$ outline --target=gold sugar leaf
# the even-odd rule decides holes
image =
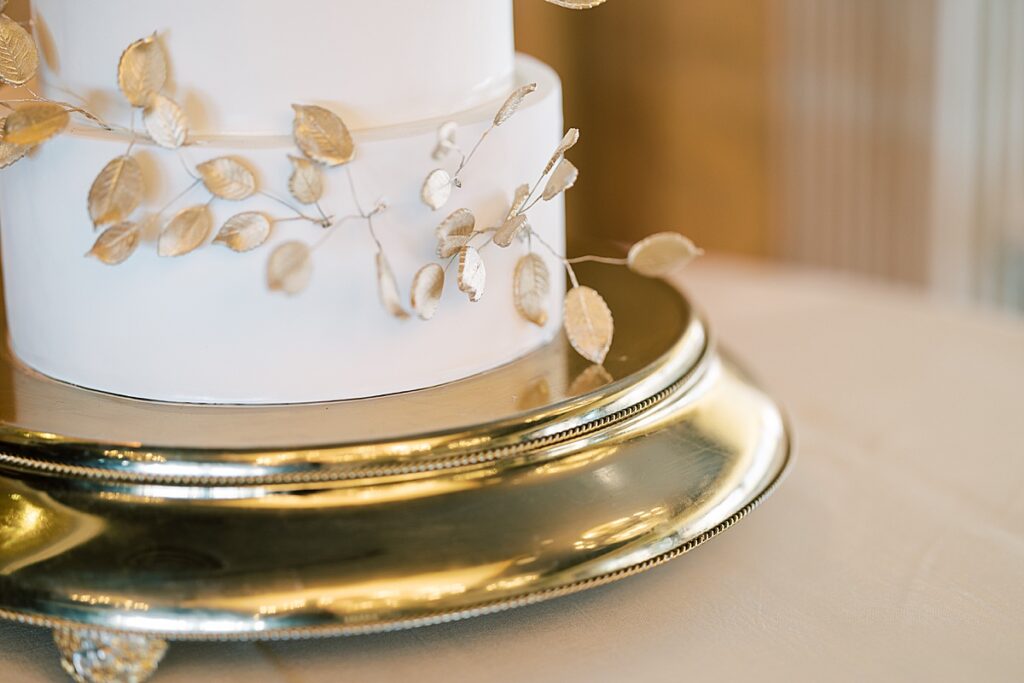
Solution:
[[[553,172],[544,190],[543,195],[544,201],[549,201],[564,192],[573,187],[578,177],[578,169],[567,159],[563,158],[559,163]]]
[[[422,320],[431,320],[438,309],[443,291],[445,279],[444,269],[436,263],[429,263],[419,270],[414,277],[411,289],[411,307]]]
[[[30,151],[31,147],[22,145],[12,144],[0,138],[0,169],[7,168],[20,160]],[[4,130],[5,126],[5,117],[0,119],[0,130]]]
[[[214,239],[215,243],[223,244],[237,252],[246,252],[262,245],[269,237],[273,221],[265,213],[253,211],[241,213],[231,217],[225,222]]]
[[[208,190],[217,197],[224,199],[237,201],[246,199],[256,192],[256,180],[252,171],[240,161],[231,157],[219,157],[199,164],[196,168]]]
[[[495,232],[494,241],[499,247],[506,247],[510,246],[517,235],[526,223],[528,217],[524,214],[520,214],[509,219]]]
[[[568,151],[578,143],[580,135],[579,130],[575,128],[570,128],[565,135],[543,171],[542,176],[546,176],[563,158],[566,152]]]
[[[296,144],[305,155],[312,160],[332,167],[344,164],[352,160],[355,150],[353,139],[347,127],[339,116],[321,106],[292,104],[295,115],[293,123],[293,133]]]
[[[138,225],[132,222],[123,222],[106,229],[101,233],[86,256],[92,256],[108,265],[116,265],[122,263],[134,253],[140,241],[141,233]]]
[[[680,234],[673,232],[662,232],[648,237],[634,244],[629,252],[627,262],[630,270],[647,277],[662,277],[686,265],[704,253],[692,241]]]
[[[50,102],[41,101],[24,104],[6,117],[3,138],[5,142],[25,146],[33,146],[43,142],[64,131],[70,123],[70,114],[63,106]]]
[[[452,121],[448,121],[441,125],[438,131],[438,142],[432,154],[432,158],[436,161],[440,161],[457,148],[455,138],[458,127],[456,123]]]
[[[138,206],[142,201],[144,189],[144,181],[141,167],[134,158],[126,155],[117,157],[109,162],[101,171],[92,184],[88,197],[88,208],[90,216],[95,226],[120,223],[126,219]]]
[[[468,243],[474,234],[475,228],[475,216],[469,209],[461,208],[451,214],[436,228],[435,232],[438,239],[437,255],[442,258],[449,258],[453,256],[464,246]]]
[[[535,254],[531,253],[520,258],[516,265],[514,273],[514,300],[516,309],[523,318],[539,326],[545,325],[548,319],[548,299],[550,292],[550,273],[544,260]]]
[[[389,263],[383,251],[378,251],[376,255],[376,262],[378,285],[378,291],[381,302],[385,309],[393,316],[399,319],[407,319],[409,314],[402,306],[397,283]]]
[[[207,205],[196,205],[182,210],[174,216],[161,232],[158,242],[158,254],[163,257],[172,257],[184,255],[196,249],[204,243],[212,229],[214,216]]]
[[[614,324],[611,312],[603,298],[593,289],[583,286],[576,286],[567,293],[564,304],[564,327],[571,346],[583,357],[598,365],[603,364],[611,345],[614,332]]]
[[[578,396],[590,393],[614,381],[612,375],[601,365],[594,364],[588,367],[583,371],[572,381],[568,390],[568,396]]]
[[[469,296],[470,301],[477,302],[483,297],[486,281],[486,270],[482,259],[477,249],[471,246],[464,246],[459,252],[458,285],[460,290]]]
[[[38,68],[39,61],[37,48],[33,39],[26,29],[5,15],[0,15],[0,83],[18,86],[23,85],[33,78]]]
[[[547,2],[569,9],[580,10],[590,9],[602,4],[607,0],[547,0]]]
[[[436,169],[427,176],[421,190],[421,200],[432,209],[437,210],[443,207],[448,201],[451,195],[452,189],[452,179],[449,173],[443,169]]]
[[[123,95],[133,107],[146,107],[151,97],[162,89],[166,81],[168,72],[166,55],[155,34],[134,42],[123,52],[118,65],[118,83]]]
[[[143,123],[148,133],[155,143],[164,148],[174,149],[183,146],[187,140],[188,128],[187,120],[183,111],[173,100],[160,94],[153,94],[149,100],[143,114]]]
[[[495,116],[493,123],[494,126],[500,126],[514,115],[528,95],[535,91],[537,87],[537,83],[530,83],[514,90],[505,101]]]
[[[515,216],[524,208],[531,193],[531,188],[529,184],[522,184],[516,189],[511,206],[507,215],[507,220]]]
[[[294,168],[289,180],[289,192],[299,203],[308,205],[317,203],[322,197],[324,189],[322,172],[320,166],[306,158],[288,155]]]
[[[280,291],[290,295],[295,295],[301,292],[308,286],[312,273],[312,262],[310,249],[306,244],[296,241],[288,241],[275,248],[268,261],[267,274],[268,288],[273,291]]]

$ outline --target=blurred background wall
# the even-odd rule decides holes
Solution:
[[[568,12],[535,0],[516,0],[518,46],[556,66],[565,81],[567,125],[580,126],[585,137],[574,153],[582,179],[570,195],[570,230],[574,235],[593,234],[626,240],[673,226],[708,248],[867,274],[919,286],[956,299],[980,301],[1024,311],[1024,0],[613,0],[591,12]]]

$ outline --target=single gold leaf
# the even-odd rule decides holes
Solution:
[[[580,134],[578,129],[574,128],[570,128],[565,135],[543,171],[542,176],[546,176],[563,158],[566,152],[576,145],[579,140]]]
[[[648,237],[634,244],[628,253],[628,266],[632,271],[647,277],[662,277],[686,265],[704,253],[692,241],[680,234],[672,232],[662,232]]]
[[[196,167],[205,185],[210,192],[219,198],[237,201],[246,199],[256,192],[256,180],[252,171],[240,161],[231,157],[219,157],[200,164]]]
[[[580,10],[589,9],[602,4],[607,0],[547,0],[547,2],[569,9]]]
[[[614,332],[614,324],[611,312],[603,298],[593,289],[583,286],[576,286],[567,293],[564,306],[564,327],[571,345],[580,355],[596,364],[603,364],[611,345]]]
[[[50,102],[40,101],[23,105],[8,115],[5,121],[3,138],[6,143],[28,146],[33,146],[43,142],[64,131],[70,123],[70,114],[62,105]]]
[[[464,246],[459,252],[458,286],[461,291],[467,294],[471,302],[478,302],[483,296],[486,283],[486,269],[477,249],[471,246]]]
[[[535,91],[537,87],[537,83],[530,83],[514,90],[505,101],[495,116],[493,123],[494,126],[500,126],[513,116],[519,108],[526,97],[530,94]]]
[[[213,242],[223,244],[237,252],[244,252],[249,251],[263,244],[269,237],[273,221],[265,213],[253,211],[241,213],[231,217],[223,224]]]
[[[525,206],[531,192],[531,188],[529,184],[522,184],[516,189],[512,203],[508,213],[506,219],[510,219],[517,215]]]
[[[165,227],[158,240],[158,255],[165,257],[172,257],[184,255],[194,250],[203,244],[207,238],[213,226],[213,217],[212,213],[207,205],[197,205],[183,209],[177,213]]]
[[[132,156],[120,156],[109,162],[101,171],[91,186],[88,197],[88,207],[90,216],[95,226],[119,223],[125,220],[138,206],[142,202],[144,187],[142,168]]]
[[[544,201],[549,201],[564,192],[573,187],[578,177],[578,169],[567,159],[563,158],[559,163],[553,172],[544,190],[543,195]]]
[[[289,190],[291,194],[299,203],[308,205],[317,203],[322,197],[324,189],[322,172],[320,166],[306,158],[288,155],[294,168],[289,180]]]
[[[422,320],[431,320],[439,306],[444,287],[445,275],[444,269],[436,263],[430,263],[419,270],[414,277],[411,290],[411,307]]]
[[[305,155],[312,160],[332,167],[344,164],[352,160],[355,150],[353,139],[347,127],[341,118],[325,108],[313,105],[302,105],[292,104],[295,115],[293,123],[293,133],[296,144]]]
[[[506,247],[510,246],[517,235],[526,223],[528,217],[524,214],[519,214],[509,219],[495,232],[494,241],[499,247]]]
[[[436,161],[440,161],[453,151],[457,149],[455,138],[458,127],[456,123],[452,121],[448,121],[441,125],[438,131],[438,142],[432,154],[432,158]]]
[[[267,276],[269,289],[273,291],[281,291],[290,295],[295,295],[301,292],[308,286],[312,273],[312,262],[310,249],[306,244],[296,241],[288,241],[275,248],[270,257],[268,264]]]
[[[614,381],[612,375],[601,365],[594,364],[588,367],[577,376],[571,383],[568,392],[568,396],[578,396],[590,393]]]
[[[0,15],[0,82],[16,86],[23,85],[33,78],[37,70],[39,61],[37,48],[33,39],[26,29],[5,15]]]
[[[118,65],[118,84],[127,101],[134,107],[146,107],[151,97],[162,89],[167,79],[167,62],[165,53],[155,34],[136,41],[123,52]]]
[[[443,169],[436,169],[427,176],[422,187],[421,194],[421,198],[424,203],[434,210],[442,208],[448,201],[451,195],[452,189],[452,179],[449,173]]]
[[[548,319],[548,297],[550,293],[550,274],[545,262],[538,255],[531,253],[524,256],[517,262],[514,273],[514,301],[517,310],[523,318],[539,326],[545,325]]]
[[[436,228],[435,232],[438,239],[437,254],[441,258],[449,258],[453,256],[472,239],[475,231],[475,216],[469,209],[463,208],[457,210],[451,214]]]
[[[30,146],[19,145],[10,143],[0,138],[0,169],[7,168],[23,158],[31,150]],[[0,131],[4,130],[6,118],[0,118]]]
[[[187,120],[183,111],[173,100],[160,94],[153,94],[149,100],[143,114],[143,123],[148,133],[155,143],[162,147],[172,149],[178,148],[184,145],[187,139],[188,127]]]
[[[376,255],[376,261],[378,284],[378,291],[381,302],[385,309],[393,316],[399,319],[409,319],[409,314],[402,306],[397,283],[389,263],[383,251],[378,251]]]
[[[99,236],[91,249],[86,255],[94,257],[108,265],[116,265],[123,262],[134,253],[140,241],[141,233],[138,225],[132,222],[123,222],[105,229]]]

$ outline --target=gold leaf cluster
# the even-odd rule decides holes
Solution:
[[[6,15],[0,14],[0,83],[15,86],[24,85],[34,77],[39,65],[38,51],[34,41],[27,30]]]

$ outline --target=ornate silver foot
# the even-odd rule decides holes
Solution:
[[[54,639],[60,653],[62,667],[76,683],[143,683],[153,674],[166,652],[168,646],[166,641],[139,635],[110,633],[97,631],[68,629],[54,629]]]

